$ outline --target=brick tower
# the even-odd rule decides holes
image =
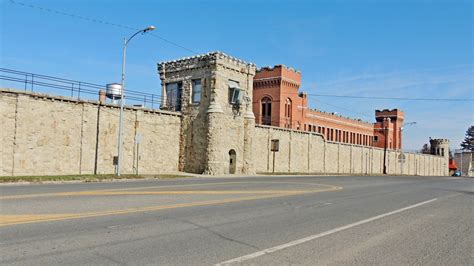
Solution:
[[[300,107],[306,107],[307,103],[307,98],[305,94],[298,92],[301,84],[301,72],[287,67],[283,65],[277,65],[273,67],[264,67],[259,69],[256,73],[254,80],[254,95],[253,108],[256,118],[257,124],[296,129],[302,129],[305,109]]]
[[[373,146],[381,148],[387,147],[387,149],[394,149],[398,150],[402,149],[402,128],[404,120],[404,112],[398,109],[385,109],[383,110],[376,110],[375,113],[376,122],[374,125],[374,139]]]

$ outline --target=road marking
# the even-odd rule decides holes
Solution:
[[[154,211],[167,209],[171,209],[189,207],[211,205],[227,203],[261,199],[280,197],[293,195],[297,195],[299,193],[290,193],[286,194],[282,194],[258,196],[240,197],[240,198],[217,200],[206,201],[187,203],[177,204],[135,208],[97,212],[82,213],[74,214],[50,214],[42,215],[44,214],[32,215],[0,215],[0,226],[15,225],[20,224],[40,222],[55,221],[74,219],[83,218],[105,216],[111,215],[126,214],[141,212]]]
[[[74,194],[77,195],[130,195],[169,194],[198,194],[201,192],[204,194],[215,193],[216,195],[225,194],[246,194],[251,193],[264,195],[259,195],[226,199],[204,201],[167,205],[162,205],[146,207],[141,207],[118,210],[113,210],[93,212],[79,213],[55,214],[24,214],[0,215],[0,226],[16,225],[30,223],[54,221],[114,215],[127,214],[141,212],[154,211],[187,207],[201,206],[253,200],[272,198],[305,194],[310,193],[325,192],[341,190],[343,187],[328,185],[317,184],[328,188],[309,190],[277,190],[273,191],[269,190],[261,191],[234,191],[230,190],[226,191],[139,191],[129,192],[106,190],[71,192],[55,193],[55,196],[66,196]]]
[[[64,196],[68,193],[74,193],[97,192],[121,191],[137,190],[144,189],[162,188],[179,187],[199,186],[212,185],[222,185],[227,184],[244,183],[246,182],[216,182],[212,183],[187,184],[179,185],[157,186],[135,187],[131,187],[111,189],[99,190],[82,191],[78,191],[46,193],[30,194],[14,195],[4,196],[0,197],[0,200],[11,199],[22,199],[26,198],[47,197],[51,197]]]
[[[193,191],[191,190],[189,191],[120,191],[100,192],[90,191],[92,192],[69,193],[64,193],[63,196],[89,196],[93,195],[96,196],[131,195],[230,195],[237,194],[235,195],[244,194],[276,194],[299,193],[308,193],[314,191],[302,190],[277,190],[273,191],[269,190],[260,191],[256,191],[248,190],[250,191],[228,190],[197,190]]]
[[[115,189],[98,190],[80,191],[63,192],[47,193],[31,194],[15,195],[4,196],[0,197],[0,200],[18,199],[22,199],[42,197],[59,197],[70,196],[93,195],[99,195],[99,193],[104,193],[104,195],[109,192],[123,191],[140,190],[144,189],[165,188],[178,187],[201,186],[211,185],[242,184],[254,183],[271,184],[296,184],[292,182],[270,182],[250,181],[246,182],[242,181],[243,182],[220,182],[200,184],[186,184],[180,185],[158,186],[136,187],[119,188]],[[337,190],[342,189],[342,187],[330,185],[314,183],[310,185],[326,187]],[[319,191],[313,191],[316,192],[321,192]]]
[[[243,256],[239,257],[216,264],[217,265],[227,265],[233,263],[239,263],[265,255],[269,254],[291,247],[310,241],[329,235],[351,228],[357,226],[377,220],[395,214],[411,209],[433,202],[437,200],[437,198],[432,199],[409,206],[393,211],[379,215],[357,222],[340,227],[321,233],[310,236],[300,239],[296,240],[277,246],[260,251]]]

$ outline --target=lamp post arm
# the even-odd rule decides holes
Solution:
[[[400,129],[401,130],[403,130],[406,126],[413,125],[417,124],[417,122],[406,122],[408,123],[404,123]]]
[[[143,32],[143,33],[147,31],[145,30],[142,30],[138,31],[135,33],[130,37],[126,40],[124,46],[126,47],[131,40],[132,39],[138,34]]]

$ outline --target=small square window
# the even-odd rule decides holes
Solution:
[[[231,80],[230,79],[228,84],[229,86],[229,103],[232,104],[240,104],[241,90],[239,86],[239,82]]]
[[[194,79],[196,80],[192,80],[192,95],[191,99],[192,103],[200,103],[201,99],[202,88],[202,84],[201,79]]]

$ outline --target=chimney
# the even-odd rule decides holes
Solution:
[[[106,100],[106,94],[104,90],[100,90],[99,93],[99,100],[100,104],[105,104]]]

